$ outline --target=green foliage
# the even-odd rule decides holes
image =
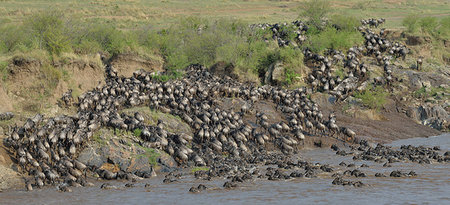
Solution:
[[[402,22],[402,25],[406,27],[407,31],[407,32],[412,33],[416,32],[418,30],[419,26],[418,22],[419,18],[416,14],[411,14],[404,18]]]
[[[240,22],[237,21],[227,20],[211,22],[207,20],[193,17],[189,17],[180,21],[179,23],[171,28],[162,31],[157,34],[149,34],[145,44],[149,46],[154,46],[158,47],[166,62],[167,67],[175,70],[185,68],[187,65],[197,63],[207,66],[214,64],[222,53],[220,53],[226,51],[223,47],[228,48],[237,46],[241,43],[245,42],[246,36],[245,37],[246,26]],[[229,55],[225,58],[235,59],[236,55],[234,57]]]
[[[435,17],[424,17],[420,19],[419,22],[420,27],[423,33],[428,33],[426,34],[434,35],[439,24],[437,18]]]
[[[351,31],[356,31],[358,26],[360,26],[360,21],[356,18],[352,16],[342,15],[333,15],[330,19],[330,23],[338,28],[340,29],[338,30],[353,32]]]
[[[194,173],[198,171],[208,171],[211,169],[208,167],[193,167],[191,170],[192,173]]]
[[[175,69],[172,69],[172,70],[163,74],[156,74],[152,75],[152,78],[162,82],[166,82],[173,79],[177,79],[183,76],[183,74],[182,72]]]
[[[435,97],[443,94],[444,93],[448,93],[450,92],[450,88],[444,89],[446,88],[434,87],[427,88],[425,87],[421,87],[420,89],[416,90],[413,94],[414,97],[417,98],[425,99],[431,97]]]
[[[295,80],[297,78],[301,76],[300,74],[306,72],[305,69],[306,68],[303,63],[303,54],[300,49],[295,49],[291,47],[284,47],[286,48],[281,48],[279,52],[280,54],[280,59],[278,59],[284,63],[285,73],[285,83],[288,85],[292,84]]]
[[[31,32],[38,42],[38,45],[40,49],[44,48],[51,54],[59,55],[63,52],[68,51],[71,49],[70,41],[66,33],[64,21],[64,15],[59,12],[53,11],[51,12],[42,12],[34,15],[27,20],[25,24],[29,26]]]
[[[0,79],[4,81],[7,79],[8,75],[8,73],[9,73],[7,68],[8,64],[8,62],[0,61]]]
[[[301,7],[300,5],[301,10],[300,17],[307,18],[308,20],[308,24],[320,30],[322,27],[322,22],[327,15],[331,10],[330,4],[329,1],[325,0],[309,0],[306,2],[302,3]]]
[[[89,54],[96,53],[102,51],[103,51],[102,45],[98,42],[93,40],[83,39],[79,42],[79,44],[74,45],[74,51],[79,54]]]
[[[106,144],[105,140],[101,139],[101,135],[104,133],[100,130],[96,131],[92,136],[92,139],[99,144],[104,145]]]
[[[147,157],[149,161],[149,165],[150,164],[153,166],[157,166],[158,163],[157,163],[159,156],[160,158],[160,153],[155,150],[156,149],[151,148],[143,147],[139,145],[136,145],[145,151],[145,153],[141,155],[136,156],[139,157]]]
[[[338,69],[334,71],[336,72],[334,72],[337,77],[340,77],[340,79],[344,79],[345,77],[345,73],[343,69],[341,68]]]
[[[89,45],[95,45],[90,49],[95,49],[102,48],[102,50],[114,55],[125,52],[127,48],[131,43],[132,41],[127,37],[125,33],[108,24],[102,24],[91,27],[86,30],[84,34],[79,36],[79,42]]]
[[[137,128],[133,130],[133,135],[136,137],[140,137],[141,133],[142,133],[142,129]]]
[[[381,86],[374,87],[372,86],[368,86],[364,91],[355,93],[354,96],[355,97],[361,100],[364,105],[372,109],[376,109],[378,110],[385,105],[387,101],[387,97],[389,93]]]
[[[7,25],[0,28],[0,53],[4,53],[16,51],[18,47],[23,46],[23,44],[29,44],[29,38],[24,30],[23,26]]]
[[[441,19],[439,29],[438,27],[437,31],[439,35],[442,39],[450,39],[450,16],[448,16]]]
[[[435,38],[445,40],[443,39],[448,39],[450,36],[450,17],[446,17],[440,20],[440,21],[435,17],[427,16],[429,17],[420,17],[417,15],[411,15],[404,18],[402,24],[404,26],[407,28],[407,32],[414,34],[419,32],[423,34],[429,35]]]
[[[364,40],[361,34],[355,30],[342,30],[338,31],[335,27],[329,26],[323,30],[315,33],[315,31],[308,32],[308,39],[304,47],[310,48],[314,52],[321,53],[327,49],[332,49],[347,50],[351,47],[355,45],[361,44]]]

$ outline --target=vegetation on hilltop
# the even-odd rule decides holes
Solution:
[[[348,1],[349,7],[341,1],[308,1],[301,3],[300,10],[293,9],[300,4],[290,2],[271,2],[267,5],[274,8],[286,4],[291,9],[285,9],[285,17],[290,17],[290,22],[299,15],[309,28],[306,32],[306,41],[297,46],[279,46],[273,38],[270,30],[253,29],[249,24],[256,21],[241,16],[237,19],[226,16],[211,18],[207,15],[202,15],[179,18],[171,18],[170,22],[155,23],[153,16],[149,21],[135,15],[141,9],[131,8],[125,3],[118,1],[113,5],[104,2],[105,6],[114,8],[111,16],[122,16],[121,11],[140,23],[134,24],[133,20],[127,21],[120,18],[108,19],[103,11],[96,6],[86,7],[85,13],[90,14],[98,13],[97,21],[75,12],[67,12],[67,8],[61,5],[49,10],[39,9],[13,17],[11,10],[8,16],[0,18],[0,81],[7,81],[9,75],[8,64],[17,56],[32,56],[43,60],[41,71],[45,83],[41,83],[40,87],[47,87],[36,98],[49,98],[61,78],[68,78],[66,70],[60,70],[53,64],[67,56],[94,56],[99,53],[109,56],[125,53],[131,53],[153,57],[161,57],[164,61],[164,68],[169,71],[165,75],[155,74],[162,82],[182,75],[181,69],[190,64],[198,63],[208,67],[218,62],[225,62],[233,66],[237,72],[246,79],[260,82],[271,65],[277,62],[282,62],[285,69],[282,85],[291,86],[307,75],[308,70],[305,64],[302,51],[307,48],[316,53],[322,53],[328,49],[334,49],[344,51],[353,46],[362,44],[364,36],[356,29],[360,24],[360,16],[354,11],[364,11],[366,16],[372,12],[393,9],[392,5],[383,7],[375,0],[363,5],[359,0]],[[450,53],[443,43],[450,38],[450,17],[423,17],[419,14],[406,17],[403,22],[407,32],[413,35],[423,35],[432,37],[434,55],[443,56],[437,63],[445,61],[445,55],[450,59]],[[286,33],[289,41],[295,42],[297,35],[290,26],[281,26],[279,32]],[[415,3],[397,6],[414,9],[424,5],[420,1]],[[164,5],[160,2],[154,6],[172,8],[177,4],[172,2]],[[261,2],[238,2],[246,8]],[[6,12],[14,8],[11,2],[4,2]],[[345,71],[339,68],[334,74],[343,77]],[[431,2],[428,6],[438,8],[441,3]],[[224,2],[207,2],[213,7]],[[372,93],[368,91],[359,94],[360,98]],[[83,3],[71,2],[77,8]],[[282,17],[270,18],[272,21]],[[364,10],[369,6],[372,10]],[[337,8],[332,11],[331,6]],[[188,5],[186,9],[192,9]],[[143,11],[143,17],[147,14]],[[371,107],[379,105],[367,105]]]

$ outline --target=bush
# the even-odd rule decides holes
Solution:
[[[74,49],[75,53],[82,54],[91,54],[103,51],[103,49],[99,42],[92,40],[83,39],[79,44],[74,45]]]
[[[320,30],[322,27],[322,22],[330,11],[331,11],[330,3],[326,0],[308,0],[308,1],[302,4],[301,9],[300,17],[303,17],[308,19],[308,24]]]
[[[12,52],[16,50],[17,50],[18,47],[23,46],[24,43],[30,44],[28,39],[29,39],[23,26],[18,26],[11,25],[7,26],[4,26],[4,27],[0,29],[0,53]]]
[[[360,21],[356,18],[351,16],[339,15],[335,15],[330,18],[330,22],[337,30],[348,31],[353,32],[351,31],[356,31],[357,29],[360,25]]]
[[[136,137],[140,137],[142,132],[142,129],[136,128],[135,130],[134,128],[133,135]]]
[[[4,81],[7,79],[8,75],[8,71],[7,66],[8,66],[8,62],[0,61],[0,79]]]
[[[436,17],[423,17],[425,18],[421,18],[419,22],[421,29],[423,33],[427,33],[427,34],[435,36],[437,28],[439,25],[438,21]]]
[[[402,22],[402,25],[406,27],[406,28],[409,33],[413,33],[417,31],[419,27],[418,21],[419,17],[415,14],[411,14],[404,18]]]
[[[443,39],[450,39],[450,16],[449,16],[442,19],[441,18],[439,29],[438,27],[437,32],[440,38]]]
[[[403,19],[402,25],[406,27],[408,33],[414,33],[419,32],[423,34],[426,34],[439,39],[448,39],[450,36],[450,17],[446,17],[444,18],[440,21],[435,17],[419,17],[416,15],[411,15]]]
[[[82,44],[83,40],[85,44],[90,44],[96,47],[100,47],[103,51],[107,52],[113,55],[125,52],[129,46],[131,41],[127,37],[124,32],[121,31],[110,25],[106,24],[100,24],[87,29],[84,34],[79,37],[78,41]]]
[[[288,47],[280,49],[279,54],[280,52],[280,60],[284,63],[285,73],[285,83],[288,85],[292,84],[295,80],[296,78],[301,76],[301,74],[306,72],[305,67],[303,63],[304,56],[300,49],[295,49],[291,47]]]
[[[43,49],[44,48],[51,54],[59,55],[63,52],[68,51],[71,49],[70,39],[69,39],[65,29],[66,29],[64,22],[64,15],[59,12],[53,11],[51,12],[44,12],[36,14],[31,17],[25,21],[25,24],[29,26],[32,34],[35,38],[37,40],[39,49]]]
[[[354,30],[353,31],[343,30],[338,31],[335,27],[328,26],[324,30],[317,33],[314,31],[308,33],[308,39],[304,47],[308,47],[314,52],[321,53],[327,49],[335,49],[346,50],[355,45],[361,44],[364,40],[362,36],[358,31]]]
[[[364,105],[372,109],[376,109],[378,110],[385,105],[387,101],[387,97],[389,93],[385,91],[385,89],[381,86],[374,87],[370,86],[361,92],[356,92],[354,96],[355,97],[361,100]]]

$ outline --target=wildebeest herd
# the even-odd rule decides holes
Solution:
[[[349,49],[347,56],[338,51],[329,51],[329,56],[315,54],[308,50],[304,51],[306,61],[312,61],[316,69],[308,76],[312,89],[302,88],[290,90],[268,85],[260,86],[239,82],[227,76],[217,76],[201,65],[192,65],[186,68],[184,78],[160,82],[154,73],[138,70],[130,78],[119,76],[112,66],[106,66],[106,84],[78,96],[78,102],[74,103],[70,91],[64,94],[61,102],[68,106],[74,104],[78,109],[77,115],[46,118],[39,114],[27,120],[22,127],[15,127],[5,141],[23,173],[28,174],[27,185],[28,190],[48,184],[58,185],[62,191],[67,190],[69,186],[86,186],[91,184],[85,180],[88,172],[95,172],[102,179],[130,179],[138,177],[150,177],[152,173],[127,173],[125,169],[117,172],[86,165],[77,160],[78,154],[89,142],[94,132],[103,127],[132,131],[136,129],[142,130],[139,137],[145,141],[144,146],[164,151],[174,158],[180,167],[208,166],[211,170],[196,173],[197,178],[210,178],[216,176],[233,175],[232,180],[223,186],[230,188],[237,182],[241,182],[261,174],[253,165],[260,163],[276,164],[281,168],[305,168],[305,173],[293,172],[287,175],[276,169],[267,169],[265,175],[270,179],[285,179],[291,177],[313,177],[318,169],[330,173],[333,169],[326,165],[319,165],[301,161],[292,162],[289,157],[299,149],[306,137],[313,135],[333,137],[343,141],[353,141],[357,133],[347,128],[337,126],[335,115],[324,116],[318,105],[307,96],[315,91],[328,91],[341,99],[358,87],[348,79],[356,78],[358,82],[367,79],[368,67],[358,59],[360,55],[379,57],[385,68],[386,84],[393,80],[389,62],[390,58],[382,55],[401,56],[407,55],[407,48],[397,43],[391,43],[383,37],[382,33],[376,34],[368,28],[360,29],[366,39],[364,48],[354,47]],[[146,124],[143,115],[137,111],[134,115],[120,114],[121,109],[136,106],[145,106],[167,113],[178,116],[192,128],[194,135],[172,133],[164,129],[163,121],[154,126]],[[255,110],[255,103],[266,102],[272,103],[281,114],[282,118],[277,121],[269,120],[270,116],[263,110]],[[332,75],[331,65],[341,60],[350,71],[344,80]],[[244,103],[238,110],[226,109],[220,105],[221,100],[226,98],[231,99],[240,98]],[[298,38],[301,42],[307,27],[302,22],[298,21],[293,23],[298,29]],[[178,175],[171,173],[166,176],[165,182],[175,181]],[[277,26],[272,26],[273,33],[281,37],[287,34],[277,34]],[[254,116],[255,121],[251,121],[247,116]],[[341,180],[337,180],[338,185],[346,183]],[[201,189],[197,187],[193,191]]]
[[[394,65],[390,62],[395,58],[401,58],[404,60],[409,51],[406,46],[398,42],[392,42],[386,38],[385,30],[383,27],[378,33],[371,29],[379,26],[386,21],[382,18],[380,19],[373,19],[361,20],[362,26],[356,28],[364,36],[364,44],[360,46],[356,46],[349,48],[346,56],[342,51],[330,49],[322,55],[313,52],[307,48],[303,50],[305,61],[309,66],[313,68],[307,79],[311,87],[315,90],[323,92],[327,92],[335,96],[337,100],[343,100],[360,87],[363,83],[368,81],[369,68],[367,63],[361,61],[362,57],[371,57],[375,59],[378,64],[383,66],[384,70],[384,76],[374,78],[370,83],[377,85],[385,85],[390,86],[396,80],[392,74]],[[251,28],[269,30],[273,32],[272,38],[276,40],[280,46],[300,46],[307,38],[305,34],[308,30],[308,26],[301,21],[295,21],[289,24],[285,23],[281,24],[254,24]],[[344,77],[336,75],[334,67],[340,67],[348,70]],[[288,31],[295,32],[296,36],[293,41],[290,41]],[[419,67],[422,61],[419,58],[417,67]]]

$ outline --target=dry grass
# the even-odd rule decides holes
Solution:
[[[212,19],[227,18],[236,18],[251,22],[269,22],[290,21],[298,17],[298,8],[304,0],[281,1],[259,0],[244,1],[232,0],[150,0],[146,1],[138,0],[122,0],[112,1],[108,0],[94,1],[60,0],[56,2],[49,0],[32,1],[28,0],[7,0],[0,2],[0,22],[11,23],[19,23],[35,12],[45,10],[49,8],[63,10],[65,14],[80,16],[86,21],[97,22],[113,22],[123,29],[133,29],[150,23],[158,28],[165,27],[180,18],[193,15]],[[442,17],[450,15],[449,10],[450,5],[449,1],[431,0],[332,0],[331,2],[334,13],[343,13],[355,15],[359,17],[385,17],[388,21],[388,26],[393,27],[400,26],[402,18],[412,13]]]

